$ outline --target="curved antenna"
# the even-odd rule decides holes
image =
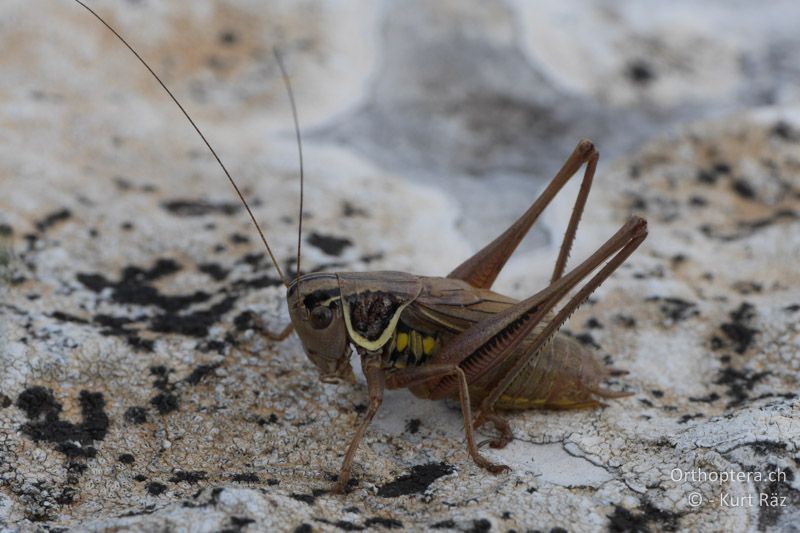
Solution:
[[[170,97],[190,123],[212,154],[222,169],[244,206],[252,222],[256,228],[264,245],[266,248],[274,266],[280,277],[284,285],[288,288],[289,284],[282,271],[268,243],[266,238],[242,193],[218,155],[204,135],[185,109],[161,79],[128,42],[95,11],[80,0],[75,0],[75,2],[84,8],[96,18],[122,42],[152,75]]]
[[[301,247],[302,233],[303,211],[304,187],[304,171],[302,145],[299,123],[295,100],[290,80],[285,68],[282,58],[277,47],[273,47],[273,52],[280,70],[285,87],[287,91],[290,102],[294,124],[299,158],[300,191],[299,214],[297,248],[296,281],[298,285],[301,272]]]

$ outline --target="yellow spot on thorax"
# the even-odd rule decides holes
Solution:
[[[407,333],[397,333],[396,350],[399,352],[404,352],[408,345],[409,337]]]
[[[436,341],[433,337],[427,336],[423,339],[422,345],[423,343],[423,350],[425,355],[430,355],[434,350],[436,346]]]

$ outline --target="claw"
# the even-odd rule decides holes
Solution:
[[[504,472],[511,471],[511,469],[508,465],[489,463],[491,464],[485,468],[489,471],[494,474],[499,474]]]
[[[339,483],[338,481],[334,486],[332,492],[335,494],[339,495],[344,494],[347,484],[346,480],[343,484],[340,480]]]

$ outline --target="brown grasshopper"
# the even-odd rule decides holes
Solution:
[[[284,276],[249,206],[222,162],[185,110],[149,66],[114,29],[81,1],[75,0],[107,26],[138,58],[173,99],[216,158],[243,203],[285,285],[291,323],[280,333],[264,332],[272,340],[282,340],[295,330],[309,359],[317,367],[322,382],[355,381],[351,364],[351,345],[359,353],[368,388],[369,406],[347,449],[335,488],[338,493],[346,488],[357,448],[382,402],[384,389],[408,388],[417,397],[434,400],[450,398],[460,401],[468,452],[478,465],[496,474],[509,468],[485,459],[475,441],[474,429],[490,421],[500,434],[488,443],[495,448],[504,448],[512,439],[510,423],[497,412],[536,408],[572,409],[601,407],[599,398],[618,398],[630,393],[607,390],[600,385],[611,373],[587,347],[558,331],[571,314],[606,280],[647,237],[646,220],[634,216],[586,260],[565,275],[567,260],[595,173],[599,153],[590,141],[582,139],[554,178],[525,213],[493,241],[444,277],[426,277],[400,272],[300,273],[300,249],[302,230],[302,149],[294,99],[280,56],[276,55],[290,98],[300,157],[300,218],[298,236],[297,275],[290,280]],[[491,291],[491,286],[507,260],[553,198],[585,163],[583,178],[548,287],[521,301]],[[568,299],[569,293],[586,279],[590,278]]]

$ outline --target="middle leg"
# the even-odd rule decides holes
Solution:
[[[464,428],[468,452],[477,465],[493,473],[499,473],[510,469],[505,465],[493,463],[481,455],[475,440],[472,419],[471,403],[468,383],[464,371],[456,365],[448,364],[446,365],[431,365],[404,369],[387,375],[386,380],[386,385],[388,389],[403,388],[408,388],[428,382],[435,381],[443,377],[453,376],[457,379],[460,404],[464,423]]]

